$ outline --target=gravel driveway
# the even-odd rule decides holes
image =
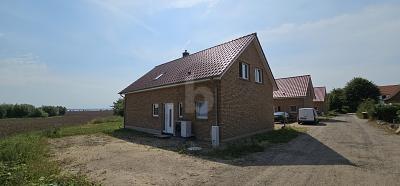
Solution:
[[[56,158],[67,170],[85,173],[92,179],[107,185],[239,185],[398,185],[400,181],[400,136],[393,135],[369,125],[366,121],[358,119],[352,115],[342,115],[329,122],[325,122],[318,126],[303,126],[309,128],[308,134],[299,137],[287,144],[276,146],[260,153],[253,154],[242,159],[232,161],[210,160],[184,155],[154,147],[125,141],[104,135],[68,137],[51,141]]]

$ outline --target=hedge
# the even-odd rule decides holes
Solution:
[[[370,119],[375,119],[382,120],[388,122],[392,122],[395,120],[399,120],[400,118],[400,104],[375,104],[375,101],[371,100],[367,100],[362,103],[358,106],[357,114],[360,118],[362,116],[361,112],[367,112]]]
[[[36,108],[35,106],[28,104],[0,104],[0,119],[5,118],[14,118],[35,117],[44,117],[53,116],[64,115],[66,112],[66,108],[61,106],[44,106]]]

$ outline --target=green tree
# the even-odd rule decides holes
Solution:
[[[116,102],[113,102],[113,107],[112,105],[113,109],[114,115],[117,115],[124,116],[124,100],[123,98],[119,98]]]
[[[346,99],[345,94],[343,89],[339,88],[335,89],[334,89],[329,93],[328,98],[329,110],[334,110],[341,111],[345,105],[346,101]]]
[[[42,106],[41,109],[48,114],[49,117],[56,116],[60,115],[59,114],[59,109],[57,107],[53,106]]]
[[[355,77],[357,78],[354,78],[350,81],[347,84],[344,88],[345,95],[346,99],[346,105],[348,105],[351,112],[355,112],[356,111],[358,106],[365,100],[369,98],[374,100],[376,101],[380,95],[380,92],[378,88],[375,84],[368,80],[359,77]]]

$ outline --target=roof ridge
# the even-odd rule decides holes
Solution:
[[[188,57],[201,52],[214,48],[215,48],[222,45],[238,40],[243,38],[248,37],[253,35],[255,36],[258,34],[255,32],[244,36],[238,37],[240,38],[232,39],[232,40],[221,43],[208,48],[198,51],[194,53],[190,54],[187,56],[185,57]],[[182,58],[178,58],[161,64],[155,66],[155,67],[163,65],[168,63],[173,62]]]
[[[392,84],[390,85],[378,85],[378,87],[382,87],[393,86],[400,86],[400,84]]]
[[[280,78],[275,79],[275,80],[284,79],[294,78],[299,77],[312,76],[308,74],[306,75],[301,75],[288,77]]]

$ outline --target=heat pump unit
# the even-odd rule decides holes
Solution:
[[[180,121],[181,129],[181,137],[190,137],[192,136],[191,125],[191,121]]]

